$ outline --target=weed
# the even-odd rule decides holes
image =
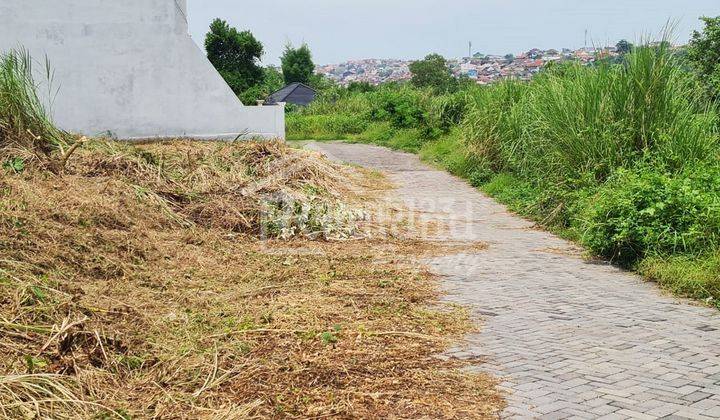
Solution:
[[[321,340],[325,345],[329,345],[337,343],[338,339],[336,335],[334,333],[330,332],[323,332],[320,336]]]
[[[19,174],[23,172],[25,168],[25,162],[23,158],[17,157],[12,157],[8,159],[2,164],[3,168],[16,174]]]

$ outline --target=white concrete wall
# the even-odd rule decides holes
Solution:
[[[285,103],[281,103],[276,106],[248,106],[244,107],[244,112],[246,112],[248,120],[253,122],[253,131],[247,136],[257,136],[267,138],[278,138],[285,139]]]
[[[280,107],[244,107],[189,36],[187,20],[187,0],[0,0],[0,51],[21,47],[28,48],[36,61],[43,62],[46,55],[55,73],[53,86],[59,90],[52,104],[53,115],[58,125],[66,130],[91,135],[109,132],[120,138],[169,137],[233,137],[246,132],[252,135],[284,138],[284,109]]]

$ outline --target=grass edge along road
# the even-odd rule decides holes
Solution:
[[[563,236],[583,244],[591,253],[637,271],[676,294],[698,299],[717,306],[720,301],[720,168],[718,132],[718,109],[705,90],[702,80],[689,71],[681,56],[665,42],[637,47],[619,63],[598,61],[593,67],[572,63],[548,68],[529,82],[508,81],[485,87],[470,85],[448,92],[392,84],[356,91],[338,88],[325,92],[319,101],[288,116],[289,139],[344,140],[368,142],[413,152],[463,178],[505,204],[514,211]]]

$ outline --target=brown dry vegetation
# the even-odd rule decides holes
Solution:
[[[386,187],[379,175],[334,164],[310,152],[293,150],[280,143],[178,143],[133,146],[93,141],[78,149],[57,174],[30,163],[21,174],[5,169],[0,172],[0,355],[0,418],[316,418],[333,416],[347,418],[493,418],[503,404],[490,377],[462,372],[467,362],[441,360],[435,356],[473,328],[463,308],[438,303],[435,279],[412,260],[420,253],[443,253],[443,245],[405,239],[373,237],[363,205],[378,198],[378,188]]]

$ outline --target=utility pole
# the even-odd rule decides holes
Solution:
[[[473,54],[472,53],[472,41],[469,41],[468,57],[471,58],[472,58]]]

